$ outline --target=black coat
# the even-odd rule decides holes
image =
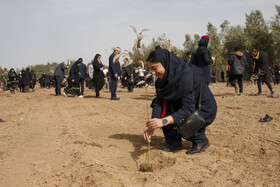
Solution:
[[[264,72],[268,73],[269,69],[268,59],[267,59],[266,55],[263,51],[259,51],[259,52],[256,58],[254,58],[254,60],[256,64],[254,72],[256,74],[258,73],[259,69]]]
[[[133,66],[131,65],[127,65],[129,66],[123,67],[123,71],[122,74],[125,78],[126,77],[130,78],[133,73]]]
[[[63,63],[62,63],[58,65],[55,70],[54,75],[54,76],[58,77],[62,79],[64,78],[65,72],[64,73],[65,69],[67,69],[67,67],[65,67]]]
[[[75,82],[79,82],[79,76],[80,78],[79,73],[79,68],[78,64],[81,62],[78,60],[72,65],[71,69],[70,67],[69,75],[68,79],[73,80],[75,80]]]
[[[235,53],[230,55],[228,61],[228,63],[231,67],[229,73],[231,75],[244,75],[245,73],[245,67],[247,63],[246,57],[244,56],[242,52],[235,52]]]
[[[116,61],[114,64],[113,59],[115,55],[115,53],[112,53],[109,58],[109,75],[112,79],[116,79],[114,75],[117,74],[119,77],[121,74],[121,70],[119,61]]]
[[[209,40],[210,39],[204,38],[202,38],[199,43],[199,48],[197,50],[197,54],[196,52],[197,58],[197,66],[201,68],[203,72],[204,81],[208,84],[210,83],[211,79],[211,65],[213,62],[212,58],[211,60],[211,55],[209,49],[207,48]]]
[[[30,83],[32,79],[31,72],[29,71],[25,71],[23,74],[23,83]]]
[[[152,104],[153,109],[152,114],[152,118],[160,118],[162,113],[163,107],[162,101],[167,101],[168,103],[167,111],[165,116],[171,115],[173,118],[176,124],[181,124],[185,120],[198,108],[198,104],[200,92],[200,86],[202,83],[202,98],[201,102],[202,104],[201,115],[205,118],[207,125],[213,122],[215,118],[217,110],[217,105],[213,95],[203,79],[202,73],[201,69],[194,65],[185,62],[181,59],[170,53],[166,50],[166,52],[170,57],[169,65],[165,66],[166,72],[168,75],[165,85],[158,88],[159,83],[156,83],[157,92],[157,96],[154,100]]]

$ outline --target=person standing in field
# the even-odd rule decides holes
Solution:
[[[121,70],[119,60],[117,57],[114,61],[114,58],[115,56],[120,54],[121,50],[119,47],[115,47],[117,48],[114,48],[114,52],[110,55],[109,60],[109,75],[110,79],[109,83],[109,87],[111,94],[111,100],[117,100],[121,99],[117,97],[116,94],[117,87],[118,83],[118,78],[121,74]]]
[[[65,70],[69,68],[68,66],[66,67],[65,68],[64,63],[62,63],[58,65],[55,70],[54,74],[55,90],[55,94],[56,96],[61,95],[61,85],[63,80],[65,76]]]
[[[204,80],[208,86],[211,81],[211,65],[215,63],[215,57],[212,57],[208,48],[207,48],[209,43],[210,37],[207,35],[203,35],[205,36],[202,36],[198,44],[199,47],[198,48],[196,53],[197,59],[197,66],[201,68],[203,71]]]

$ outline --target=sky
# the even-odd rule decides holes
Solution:
[[[228,20],[231,25],[245,25],[245,15],[255,10],[260,10],[266,20],[270,20],[276,13],[275,5],[280,5],[279,0],[237,0],[233,1],[219,0],[109,0],[0,0],[0,67],[5,68],[21,68],[37,64],[45,64],[55,62],[66,62],[67,59],[76,60],[82,56],[85,64],[89,63],[96,54],[101,54],[103,64],[107,65],[109,56],[113,51],[104,49],[119,46],[123,50],[132,50],[134,40],[137,36],[128,25],[132,25],[136,27],[138,32],[144,28],[152,29],[144,34],[148,35],[142,40],[142,44],[149,45],[153,38],[157,38],[165,33],[167,38],[171,40],[173,45],[182,49],[186,33],[192,35],[196,34],[203,35],[207,33],[207,25],[209,21],[218,28],[224,20]]]

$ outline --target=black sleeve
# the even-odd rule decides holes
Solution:
[[[211,59],[210,53],[208,49],[204,49],[203,51],[202,49],[202,53],[205,65],[206,64],[210,64],[214,61]]]
[[[161,117],[162,109],[162,101],[158,98],[156,97],[153,101],[151,107],[153,108],[152,111],[152,118],[159,118]]]

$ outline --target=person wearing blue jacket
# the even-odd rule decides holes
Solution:
[[[85,80],[87,77],[87,70],[86,65],[82,62],[81,62],[79,67],[80,77],[80,84],[81,90],[80,88],[81,92],[80,90],[80,95],[84,95],[84,86]]]
[[[155,129],[162,128],[166,144],[162,149],[164,151],[171,152],[182,149],[181,136],[176,129],[176,125],[182,124],[198,107],[200,92],[202,89],[201,102],[202,106],[201,110],[201,114],[206,121],[206,125],[200,129],[187,140],[192,142],[192,148],[185,153],[190,154],[200,153],[210,146],[210,145],[205,133],[206,127],[214,121],[217,110],[216,102],[213,95],[207,85],[203,80],[202,70],[196,66],[186,62],[175,55],[164,49],[158,49],[151,52],[147,59],[148,65],[154,75],[158,77],[156,84],[156,97],[152,103],[152,118],[146,123],[147,129],[144,133],[144,138],[147,142],[151,142],[151,137],[153,134]]]
[[[111,100],[117,100],[121,99],[117,97],[116,94],[117,86],[118,82],[118,78],[121,74],[121,70],[119,60],[117,59],[116,58],[114,62],[114,59],[115,55],[119,55],[121,51],[122,50],[118,47],[116,47],[115,49],[114,47],[114,52],[110,55],[109,60],[109,76],[110,80],[109,83],[109,87],[111,94]]]
[[[197,66],[201,68],[203,70],[203,74],[204,80],[208,86],[211,81],[211,64],[215,63],[215,57],[212,57],[208,48],[207,48],[209,43],[210,37],[207,35],[203,35],[205,36],[202,36],[198,44],[199,47],[198,48],[196,54],[198,63]]]

